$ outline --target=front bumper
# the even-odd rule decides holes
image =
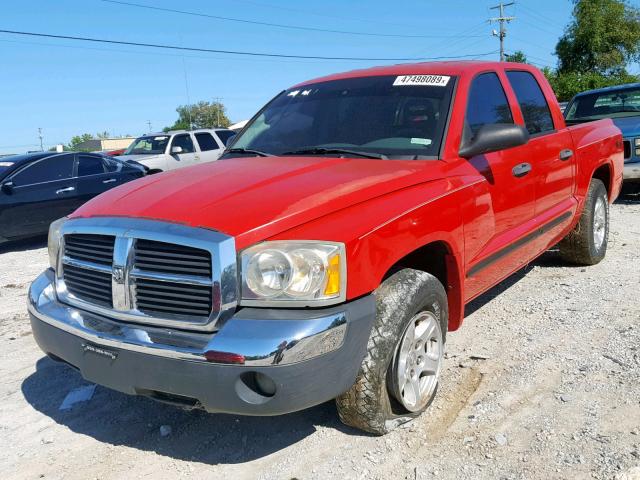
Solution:
[[[77,368],[85,379],[125,393],[151,396],[161,400],[202,407],[209,411],[253,415],[275,415],[300,410],[329,400],[349,389],[354,382],[364,355],[375,312],[374,297],[370,296],[335,307],[312,310],[281,310],[245,308],[239,311],[215,333],[189,332],[120,322],[66,305],[58,301],[53,287],[54,273],[48,269],[34,281],[29,292],[28,305],[34,337],[44,352]],[[230,358],[237,362],[242,359],[242,364],[215,363],[206,359]]]
[[[631,163],[624,163],[623,176],[624,181],[634,181],[632,182],[640,181],[640,162],[635,162]]]

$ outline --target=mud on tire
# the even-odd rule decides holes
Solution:
[[[384,434],[420,415],[431,403],[438,388],[433,391],[429,400],[421,410],[413,412],[408,411],[395,399],[390,390],[390,371],[399,342],[407,326],[414,316],[420,312],[429,311],[439,320],[442,333],[442,346],[444,346],[448,322],[448,309],[445,289],[436,277],[425,272],[411,269],[403,269],[388,277],[376,291],[376,318],[368,342],[367,351],[355,383],[350,389],[335,400],[341,421],[347,425],[369,432],[380,435]]]

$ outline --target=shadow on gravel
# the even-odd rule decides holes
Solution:
[[[314,433],[319,426],[340,430],[352,435],[363,434],[340,423],[333,401],[303,411],[278,417],[249,417],[207,413],[203,411],[186,411],[142,397],[131,396],[98,386],[92,399],[87,402],[75,404],[72,410],[62,411],[58,409],[68,392],[87,383],[76,370],[43,356],[37,363],[35,372],[24,380],[21,387],[24,396],[32,407],[73,431],[112,445],[122,445],[182,460],[201,462],[207,464],[238,464],[264,457],[287,447]],[[161,425],[169,425],[173,432],[164,438],[160,434]]]
[[[470,315],[497,297],[521,280],[536,266],[545,268],[556,267],[585,268],[580,266],[569,263],[563,260],[560,256],[557,248],[552,248],[544,253],[536,259],[472,301],[465,306],[465,317]]]
[[[635,205],[640,204],[640,184],[631,184],[627,185],[624,185],[621,193],[615,203],[620,204]]]
[[[11,252],[25,251],[29,250],[33,250],[43,248],[47,246],[47,236],[40,236],[42,237],[37,237],[26,240],[8,242],[0,245],[0,254]]]

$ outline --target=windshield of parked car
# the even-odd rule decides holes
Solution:
[[[617,90],[611,90],[578,96],[569,107],[566,114],[566,120],[594,120],[604,118],[616,118],[630,116],[640,115],[640,87],[636,87]]]
[[[230,146],[233,152],[226,155],[242,155],[242,150],[251,150],[255,153],[278,155],[296,154],[341,156],[361,158],[368,154],[381,158],[412,159],[434,158],[438,156],[448,115],[455,78],[442,75],[396,75],[353,78],[316,83],[290,89],[282,93],[266,106],[234,140]]]
[[[133,155],[156,154],[161,154],[165,152],[167,144],[168,144],[170,137],[169,135],[150,135],[137,138],[127,149],[124,153],[124,155]]]

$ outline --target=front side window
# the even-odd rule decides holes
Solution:
[[[548,132],[554,130],[554,126],[548,104],[538,83],[531,73],[523,71],[508,71],[507,76],[514,91],[522,112],[527,130],[532,135]]]
[[[105,173],[103,162],[100,158],[89,156],[79,156],[78,161],[78,177],[100,174]]]
[[[634,86],[635,87],[617,89],[582,95],[575,98],[565,116],[568,121],[586,121],[604,118],[616,118],[640,115],[640,87]]]
[[[170,137],[169,135],[152,135],[140,137],[134,140],[124,153],[124,155],[134,155],[157,154],[161,154],[165,153]]]
[[[22,186],[55,181],[71,178],[73,174],[74,159],[73,155],[63,155],[46,158],[26,167],[14,175],[11,179],[15,186]]]
[[[401,159],[437,158],[442,141],[456,77],[441,75],[405,75],[401,76],[377,76],[342,79],[311,84],[285,91],[264,108],[260,113],[233,142],[233,149],[250,149],[276,155],[296,154],[291,152],[327,149],[338,149],[355,151]],[[345,156],[358,157],[347,152]]]
[[[194,147],[193,142],[190,135],[186,134],[176,135],[173,140],[172,144],[172,148],[175,147],[182,147],[182,153],[190,153],[194,152]]]
[[[489,124],[495,124],[514,123],[508,101],[497,74],[492,72],[479,75],[473,81],[470,88],[466,112],[465,129],[465,137],[469,138],[474,136],[482,126]]]
[[[218,149],[220,148],[217,143],[213,137],[210,133],[203,132],[201,133],[196,133],[195,136],[201,151],[208,151]]]

